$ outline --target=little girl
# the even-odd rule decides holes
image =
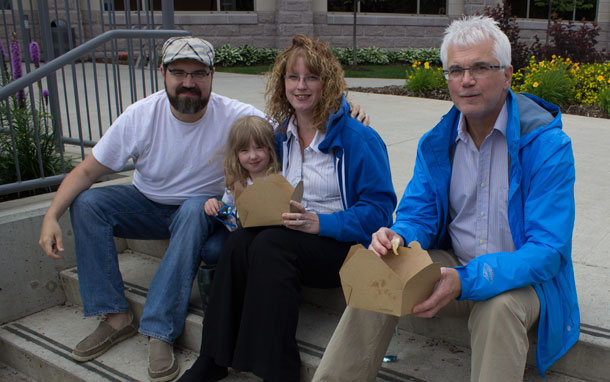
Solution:
[[[209,199],[204,206],[205,213],[210,216],[219,216],[219,212],[226,227],[231,231],[237,228],[237,221],[231,221],[232,211],[235,204],[234,195],[236,188],[241,189],[253,183],[254,179],[279,172],[279,166],[277,154],[274,148],[275,143],[273,127],[263,118],[255,116],[249,116],[237,120],[230,129],[224,161],[226,190],[221,201],[214,198]]]

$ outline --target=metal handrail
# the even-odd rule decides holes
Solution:
[[[30,85],[35,83],[50,74],[58,70],[63,66],[79,58],[84,55],[90,55],[92,50],[104,44],[113,39],[130,38],[167,38],[175,36],[186,36],[191,35],[191,32],[186,30],[132,30],[116,29],[104,33],[84,43],[24,76],[11,82],[0,89],[0,101],[2,101]]]
[[[116,29],[104,33],[86,42],[58,57],[52,60],[20,78],[9,83],[0,89],[0,102],[1,102],[23,89],[50,75],[68,64],[85,55],[90,55],[92,50],[114,39],[123,39],[127,38],[131,39],[146,38],[165,39],[175,36],[187,36],[191,35],[191,31],[185,30],[134,30]],[[30,189],[55,185],[60,183],[67,174],[61,174],[7,184],[0,185],[0,195],[24,191]],[[73,138],[63,137],[61,142],[68,143],[79,143],[81,141]],[[133,169],[134,165],[130,163],[125,166],[124,171]],[[96,142],[84,141],[86,146],[91,146]]]

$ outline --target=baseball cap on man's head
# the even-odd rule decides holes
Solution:
[[[210,67],[214,67],[214,48],[208,41],[194,37],[172,37],[164,43],[162,51],[162,64],[165,65],[177,60],[190,59],[198,61]]]

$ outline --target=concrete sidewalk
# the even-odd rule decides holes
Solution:
[[[572,138],[576,169],[575,195],[576,199],[576,218],[573,241],[573,260],[581,314],[583,335],[589,335],[592,341],[607,344],[610,340],[610,284],[607,280],[610,272],[610,257],[607,252],[610,247],[610,149],[610,120],[569,115],[563,115],[564,131]],[[418,141],[425,132],[434,126],[451,107],[452,102],[409,97],[350,92],[348,98],[361,104],[371,117],[371,124],[380,134],[388,147],[394,186],[399,199],[412,175]],[[239,75],[216,72],[213,91],[252,104],[264,111],[264,80],[262,76]],[[350,87],[364,86],[369,87],[402,84],[402,80],[349,79],[347,81]]]

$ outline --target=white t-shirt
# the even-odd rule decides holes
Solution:
[[[119,116],[93,149],[92,153],[99,162],[115,171],[120,171],[129,159],[133,159],[136,168],[133,180],[134,186],[148,198],[156,202],[171,205],[179,205],[185,200],[196,196],[207,195],[211,196],[223,194],[224,189],[223,157],[227,138],[232,124],[239,118],[253,115],[265,117],[261,111],[250,105],[211,92],[206,114],[198,121],[193,123],[186,123],[179,120],[171,113],[169,101],[164,89],[131,105]]]

